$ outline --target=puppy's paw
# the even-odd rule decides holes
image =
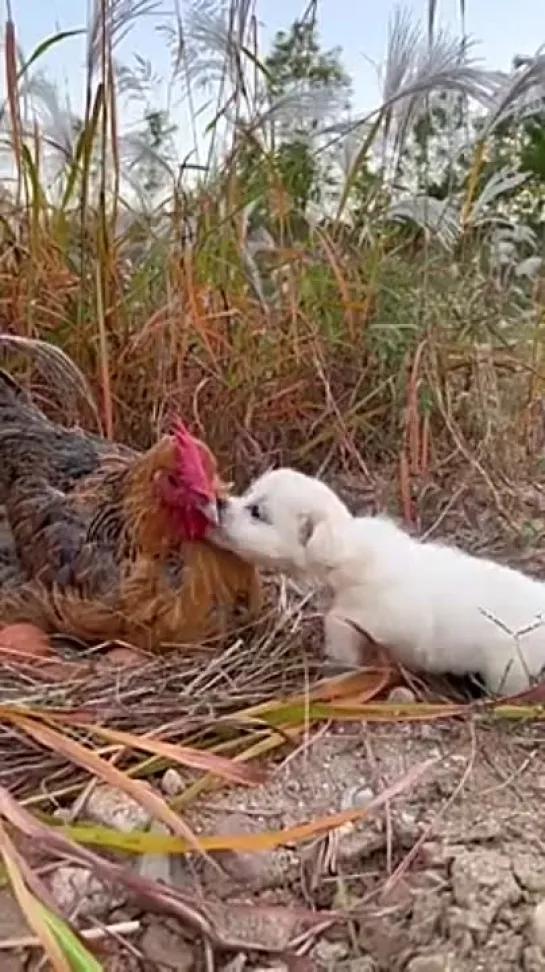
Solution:
[[[365,663],[367,651],[371,643],[365,636],[345,621],[334,614],[330,613],[324,618],[325,654],[327,662],[340,668],[359,668]]]

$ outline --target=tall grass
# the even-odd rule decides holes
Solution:
[[[248,5],[234,3],[224,19],[202,4],[168,34],[176,53],[173,80],[192,106],[200,71],[213,78],[216,103],[207,165],[197,170],[175,166],[165,152],[123,132],[119,95],[132,80],[116,61],[116,41],[135,18],[153,12],[152,1],[100,0],[89,28],[85,112],[81,125],[63,114],[38,67],[46,51],[67,41],[63,34],[48,40],[25,62],[17,47],[17,24],[8,18],[5,33],[6,100],[2,131],[14,165],[15,183],[0,201],[0,329],[14,334],[39,336],[61,346],[81,365],[97,396],[104,433],[146,446],[174,407],[203,433],[235,476],[244,477],[273,458],[308,468],[347,466],[361,475],[377,464],[397,464],[405,513],[409,516],[411,487],[457,460],[514,475],[534,450],[541,420],[543,304],[539,238],[505,209],[505,198],[523,179],[517,172],[484,172],[500,126],[543,95],[545,58],[530,58],[508,77],[479,67],[469,51],[435,27],[435,4],[431,5],[427,37],[401,12],[392,22],[384,71],[382,102],[373,113],[334,125],[331,108],[299,88],[273,101],[264,94],[265,67],[256,42],[255,15]],[[438,91],[481,109],[479,137],[467,133],[463,186],[440,201],[426,193],[426,161],[412,182],[400,179],[401,165],[417,124]],[[295,109],[324,115],[312,145],[317,165],[326,160],[336,179],[327,202],[299,212],[275,152],[275,137]],[[138,176],[144,163],[155,168],[159,189],[146,195]],[[27,107],[49,98],[49,120],[56,118],[56,134]],[[360,178],[372,159],[372,178],[363,190]],[[495,258],[498,247],[510,256],[500,264]]]

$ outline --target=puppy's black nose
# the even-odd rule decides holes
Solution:
[[[226,510],[228,505],[228,500],[221,498],[217,498],[217,508],[220,519],[222,515]]]

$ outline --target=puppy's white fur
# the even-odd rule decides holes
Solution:
[[[360,664],[365,635],[391,650],[404,665],[433,672],[478,673],[492,692],[515,692],[525,689],[545,665],[545,585],[509,568],[446,545],[414,539],[386,517],[355,517],[326,484],[291,469],[277,469],[257,479],[243,496],[230,499],[220,516],[223,543],[251,562],[315,581],[333,591],[333,605],[325,619],[326,654],[336,660],[349,665]]]

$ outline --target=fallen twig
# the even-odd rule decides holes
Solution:
[[[141,922],[137,920],[125,921],[99,927],[81,930],[79,932],[80,936],[85,939],[91,941],[98,941],[113,935],[122,935],[133,934],[141,929]],[[34,948],[40,947],[40,941],[34,936],[29,935],[10,939],[0,940],[0,952],[19,949]]]

